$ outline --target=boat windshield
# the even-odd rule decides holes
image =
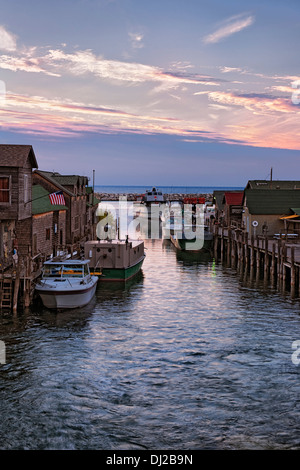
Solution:
[[[83,275],[83,267],[84,266],[75,264],[73,265],[68,265],[63,267],[63,271],[62,276],[64,278],[69,277],[82,277]]]
[[[44,277],[60,277],[61,275],[62,266],[60,265],[45,265],[43,269],[43,273]]]
[[[49,265],[45,265],[43,275],[44,273],[44,277],[53,277],[72,278],[76,278],[80,277],[80,278],[89,274],[89,269],[87,265],[72,264],[64,265],[58,265],[53,264]]]

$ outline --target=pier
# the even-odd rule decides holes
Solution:
[[[257,279],[262,279],[273,287],[282,292],[290,292],[291,297],[295,298],[300,296],[300,244],[291,239],[279,235],[271,237],[263,236],[253,236],[249,237],[248,233],[240,229],[232,229],[215,225],[213,228],[214,239],[213,246],[213,254],[216,259],[230,267],[236,269],[239,274],[250,277],[250,280]]]
[[[112,193],[96,192],[95,197],[102,201],[118,201],[122,197],[126,197],[127,201],[131,201],[140,202],[142,194],[130,193],[123,194],[121,193]],[[166,202],[179,201],[183,201],[187,197],[192,198],[196,198],[203,197],[207,201],[211,202],[213,198],[213,194],[206,194],[176,193],[164,193],[164,198]]]

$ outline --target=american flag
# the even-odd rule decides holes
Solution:
[[[50,201],[52,205],[65,205],[65,201],[62,190],[57,192],[49,194]]]

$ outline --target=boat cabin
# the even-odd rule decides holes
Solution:
[[[71,278],[83,278],[90,275],[89,266],[89,260],[63,260],[65,261],[56,262],[52,261],[48,261],[44,263],[43,272],[43,279],[47,278],[58,278],[62,279]]]
[[[164,196],[162,192],[157,189],[158,188],[153,187],[152,190],[147,190],[145,195],[143,199],[145,203],[155,203],[164,202]]]
[[[84,257],[90,261],[90,268],[93,273],[104,268],[117,269],[123,269],[136,264],[144,258],[144,242],[140,240],[133,241],[123,240],[102,240],[100,241],[89,241],[85,243],[85,250]]]

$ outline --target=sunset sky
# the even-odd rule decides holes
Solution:
[[[300,2],[295,0],[280,1],[158,0],[55,0],[48,2],[33,0],[0,1],[0,107],[1,143],[33,145],[40,169],[91,176],[94,168],[98,185],[168,185],[243,186],[250,179],[268,178],[272,166],[274,179],[300,179],[300,61],[299,57],[300,31]]]

